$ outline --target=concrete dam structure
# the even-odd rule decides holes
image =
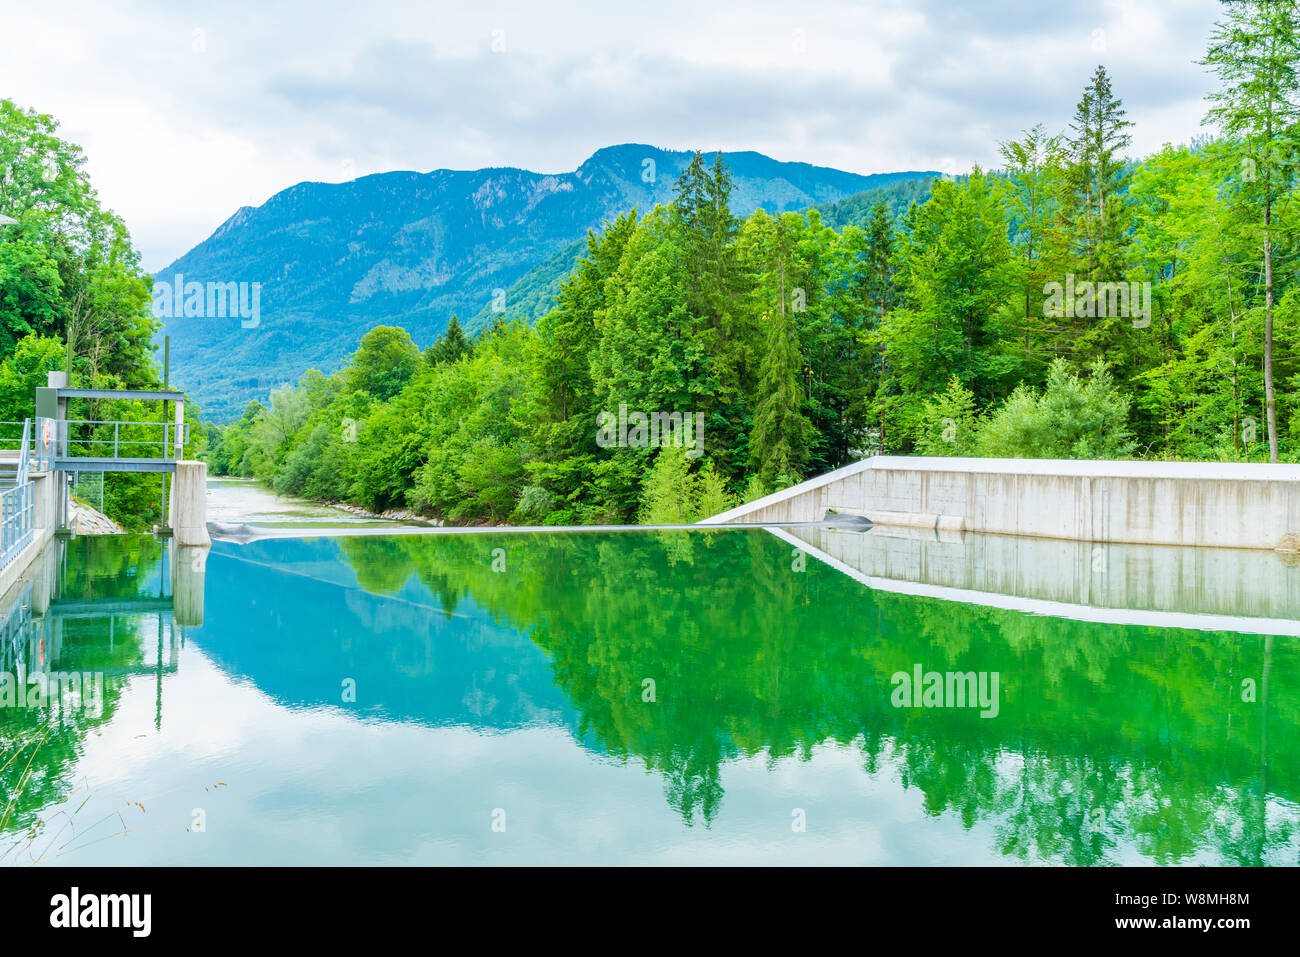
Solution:
[[[753,524],[776,525],[822,521],[830,513],[863,517],[878,525],[918,527],[943,532],[979,532],[1109,544],[1170,545],[1295,550],[1300,539],[1300,465],[1000,459],[876,456],[850,465],[712,517],[701,524]]]

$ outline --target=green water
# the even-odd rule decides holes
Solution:
[[[1292,864],[1300,860],[1300,658],[1296,638],[1091,623],[874,591],[758,529],[714,532],[374,537],[215,544],[203,570],[203,625],[182,626],[165,606],[174,558],[149,537],[80,538],[57,561],[55,600],[5,624],[3,672],[23,661],[57,669],[105,673],[103,711],[1,708],[0,854],[4,863],[455,863]],[[894,674],[933,671],[999,675],[996,716],[971,707],[896,707]]]

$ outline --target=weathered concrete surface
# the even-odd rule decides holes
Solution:
[[[1274,549],[1287,534],[1300,534],[1300,466],[1216,463],[1107,462],[878,456],[849,466],[708,519],[706,524],[807,522],[821,520],[830,508],[882,516],[888,524],[890,513],[918,514],[946,525],[945,519],[961,519],[964,530],[1103,543],[1182,545]]]
[[[0,572],[0,594],[5,593],[25,572],[28,567],[51,539],[58,525],[58,496],[59,480],[57,474],[50,472],[37,472],[30,475],[33,486],[33,524],[34,534],[32,540],[12,562]]]
[[[178,461],[171,485],[169,512],[172,518],[173,533],[176,544],[183,546],[210,546],[211,542],[206,523],[206,463],[198,461]]]

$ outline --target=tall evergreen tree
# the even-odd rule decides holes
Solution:
[[[680,243],[686,277],[687,307],[693,318],[692,336],[708,359],[700,368],[700,379],[692,388],[698,398],[696,408],[705,414],[712,440],[736,451],[734,457],[720,459],[718,464],[729,477],[736,477],[746,461],[743,446],[748,416],[744,403],[753,381],[754,333],[751,316],[738,305],[745,297],[735,246],[738,224],[729,206],[733,183],[721,153],[715,154],[712,164],[707,167],[702,152],[696,152],[675,185],[671,221]]]
[[[446,330],[425,353],[426,360],[435,365],[455,361],[471,352],[472,344],[465,334],[457,316],[453,315]]]
[[[800,479],[807,457],[811,426],[801,410],[804,396],[800,381],[803,364],[795,328],[794,314],[787,306],[787,280],[792,258],[792,244],[790,231],[782,219],[775,221],[771,251],[773,270],[777,277],[777,304],[764,318],[766,347],[760,366],[758,400],[749,442],[750,470],[767,486]]]
[[[1123,248],[1125,240],[1124,192],[1128,182],[1128,165],[1122,152],[1131,144],[1130,123],[1120,100],[1114,94],[1105,66],[1098,66],[1077,105],[1071,125],[1069,177],[1074,191],[1074,230],[1081,274],[1097,281],[1118,281],[1123,276]]]
[[[864,331],[877,332],[884,325],[887,314],[895,306],[896,296],[894,280],[896,244],[892,219],[887,206],[882,202],[874,207],[867,227],[864,257],[867,270],[867,290],[875,322],[864,324]],[[884,347],[877,350],[878,375],[877,383],[883,383],[886,378],[887,356]],[[877,440],[878,448],[883,452],[887,444],[884,421],[880,419]]]

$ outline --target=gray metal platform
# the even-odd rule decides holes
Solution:
[[[151,458],[77,457],[56,457],[52,459],[54,469],[65,472],[148,472],[157,473],[162,472],[175,473],[177,461]]]
[[[89,398],[127,400],[158,400],[178,402],[184,402],[186,396],[182,391],[166,390],[117,390],[64,388],[55,389],[58,398]]]

